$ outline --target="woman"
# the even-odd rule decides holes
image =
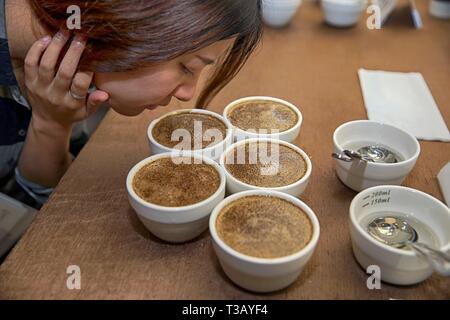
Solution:
[[[1,66],[0,91],[0,189],[37,206],[42,204],[68,168],[74,156],[69,152],[76,125],[94,113],[99,106],[107,106],[124,115],[134,116],[145,110],[167,105],[173,97],[186,102],[193,98],[199,76],[206,65],[218,64],[216,71],[197,102],[197,106],[205,106],[236,74],[246,61],[260,39],[262,27],[259,0],[122,0],[118,1],[44,0],[0,0],[1,13],[0,18],[0,62]],[[81,10],[81,29],[72,32],[66,29],[69,7],[75,5]],[[23,190],[26,196],[18,196]]]

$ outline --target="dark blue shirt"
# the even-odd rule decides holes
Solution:
[[[0,0],[0,93],[0,180],[12,172],[15,166],[24,141],[31,116],[31,111],[29,107],[20,103],[11,97],[12,92],[18,92],[17,82],[14,74],[9,50],[6,30],[5,7],[4,0]]]

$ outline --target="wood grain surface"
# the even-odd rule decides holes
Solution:
[[[324,24],[320,7],[310,1],[305,1],[290,27],[280,30],[267,28],[261,46],[242,71],[213,102],[209,109],[221,113],[226,104],[242,96],[263,95],[279,97],[290,101],[299,107],[304,117],[301,134],[295,143],[312,156],[313,174],[307,190],[301,197],[316,213],[321,225],[321,235],[315,254],[298,280],[288,288],[271,294],[254,294],[236,287],[224,274],[213,251],[209,234],[205,232],[198,239],[182,245],[171,245],[158,240],[145,229],[128,203],[124,180],[130,168],[140,160],[150,155],[145,131],[150,121],[168,111],[193,105],[174,102],[168,107],[145,113],[135,118],[128,118],[111,111],[93,137],[73,164],[30,228],[0,268],[0,298],[9,299],[273,299],[450,299],[450,280],[434,275],[426,281],[415,286],[399,287],[382,283],[382,290],[368,290],[366,286],[367,274],[359,267],[352,254],[348,223],[349,204],[356,193],[341,184],[335,175],[331,158],[333,130],[341,124],[354,119],[367,119],[357,75],[358,68],[421,72],[426,80],[445,120],[450,126],[450,22],[433,19],[428,15],[427,1],[417,1],[424,23],[424,30],[414,29],[404,0],[383,30],[367,30],[363,17],[357,27],[348,29],[333,29]],[[415,168],[403,184],[423,191],[443,200],[435,175],[450,159],[450,144],[421,141],[422,152]],[[68,290],[66,285],[68,265],[78,265],[81,269],[81,290]]]

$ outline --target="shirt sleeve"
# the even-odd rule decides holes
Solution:
[[[20,172],[18,167],[16,167],[15,170],[15,178],[17,182],[24,190],[24,191],[41,205],[43,205],[48,199],[51,193],[53,192],[54,188],[44,187],[37,184],[29,181],[22,176]]]

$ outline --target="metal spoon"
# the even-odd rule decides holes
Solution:
[[[416,231],[407,221],[400,217],[388,216],[377,218],[370,222],[367,228],[369,234],[377,240],[383,243],[396,248],[401,248],[408,247],[427,260],[429,264],[433,267],[435,271],[444,276],[450,276],[450,255],[442,251],[434,249],[427,245],[418,241],[418,235]]]
[[[345,154],[336,153],[332,153],[332,157],[339,160],[346,162],[352,162],[354,159],[345,155]]]
[[[332,153],[332,157],[333,157],[339,160],[347,162],[351,162],[355,160],[370,162],[374,162],[374,160],[369,157],[367,157],[358,152],[359,151],[349,150],[345,149],[344,151],[343,149],[343,154],[337,153]]]
[[[399,160],[395,154],[386,148],[379,146],[373,145],[362,147],[357,150],[357,151],[345,149],[343,150],[343,154],[336,153],[332,153],[332,157],[346,162],[350,162],[356,159],[357,160],[368,162],[385,163],[397,163]]]
[[[373,162],[390,163],[395,163],[399,162],[399,160],[396,154],[388,149],[384,147],[373,145],[369,146],[368,146],[360,148],[357,152],[361,154],[364,158],[368,158],[372,160]]]

